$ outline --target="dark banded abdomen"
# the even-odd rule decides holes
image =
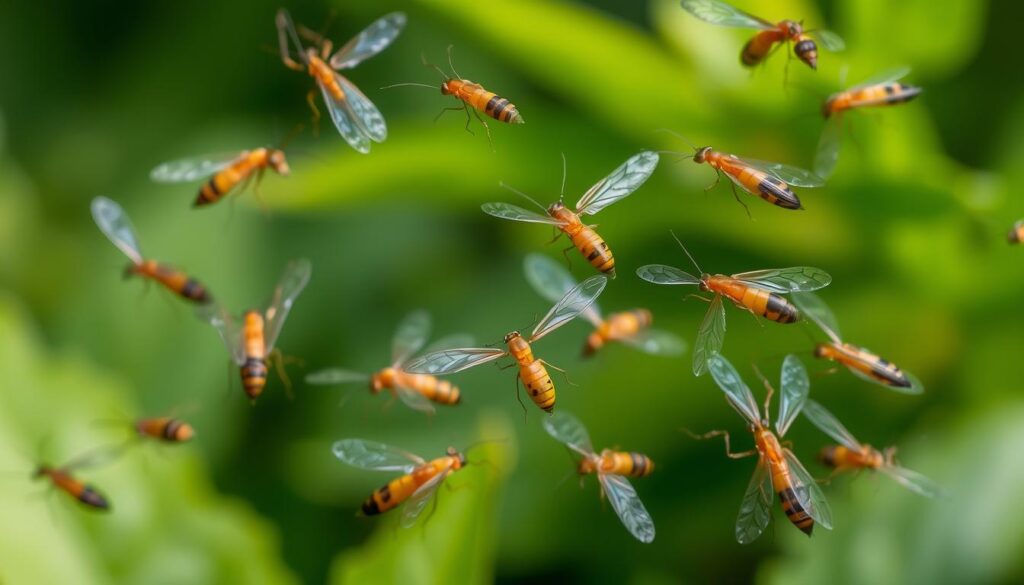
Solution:
[[[66,493],[88,507],[99,510],[108,510],[110,506],[108,500],[94,488],[70,476],[66,471],[59,469],[50,469],[42,473],[47,476],[56,488]]]
[[[599,466],[601,472],[630,477],[644,477],[650,474],[654,470],[654,465],[650,458],[643,454],[635,452],[622,452],[605,450],[601,455],[601,459]]]
[[[208,303],[211,299],[206,289],[199,282],[180,271],[168,265],[149,260],[130,269],[131,271],[154,280],[178,296],[199,303]]]
[[[788,209],[801,209],[802,205],[798,197],[786,183],[770,175],[763,174],[758,183],[757,188],[757,194],[763,199],[775,205]]]
[[[491,96],[487,101],[483,110],[487,115],[497,120],[508,123],[517,124],[523,123],[523,120],[516,107],[507,99],[488,92]]]
[[[891,362],[864,349],[847,343],[841,344],[830,344],[819,344],[815,349],[815,356],[839,362],[849,369],[866,376],[884,385],[893,387],[910,388],[913,384],[900,368]]]
[[[778,294],[750,286],[728,278],[716,276],[709,280],[712,291],[722,293],[735,303],[740,305],[757,315],[782,324],[792,323],[798,320],[800,316],[799,311],[793,304],[784,297]]]
[[[266,384],[267,372],[268,371],[265,359],[253,357],[247,357],[245,362],[240,368],[243,387],[247,395],[253,399],[257,398],[262,392]]]
[[[85,484],[84,488],[78,496],[78,500],[84,504],[92,508],[102,510],[109,510],[110,507],[107,499],[91,486]]]
[[[777,491],[783,510],[787,517],[796,527],[809,536],[813,533],[814,520],[803,507],[796,495],[791,485],[787,484],[783,489]]]
[[[450,79],[445,83],[445,90],[475,109],[499,121],[514,124],[521,124],[525,122],[515,106],[507,99],[485,89],[478,84],[465,80]]]
[[[593,267],[612,278],[615,278],[615,261],[609,246],[597,232],[588,226],[582,226],[573,233],[567,233],[571,241]]]
[[[540,360],[535,360],[524,366],[520,364],[519,375],[530,398],[538,407],[547,412],[552,412],[556,401],[555,387],[549,374]]]
[[[412,474],[408,474],[395,479],[372,493],[363,503],[361,507],[362,513],[368,516],[377,515],[392,509],[406,500],[418,488]]]
[[[201,188],[193,205],[197,207],[214,203],[219,200],[242,181],[250,176],[254,169],[246,158],[230,165],[214,174]]]
[[[845,452],[847,448],[837,445],[830,445],[821,449],[818,455],[819,462],[828,467],[834,468],[838,466],[839,462],[843,457],[843,454],[839,452],[841,450]]]
[[[816,70],[818,52],[816,43],[809,36],[801,35],[795,40],[794,52],[799,59],[810,67]]]

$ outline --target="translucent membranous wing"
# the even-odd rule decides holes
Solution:
[[[550,216],[541,215],[514,205],[502,202],[490,202],[482,205],[481,208],[484,212],[495,217],[515,221],[549,224],[559,226],[563,225],[563,222]]]
[[[349,104],[346,96],[336,97],[324,83],[318,80],[317,82],[321,90],[324,100],[333,123],[345,141],[354,149],[363,154],[370,152],[370,139],[362,130],[355,120],[355,114]]]
[[[196,307],[196,315],[200,320],[209,324],[215,328],[220,336],[232,359],[238,365],[243,365],[245,361],[245,355],[241,330],[230,313],[220,305],[216,303],[211,303]]]
[[[826,49],[833,52],[843,51],[846,47],[845,43],[839,35],[829,30],[823,29],[818,29],[813,31],[809,31],[808,34],[814,37]]]
[[[192,182],[209,176],[224,169],[239,158],[241,154],[238,150],[230,153],[225,153],[181,159],[164,163],[154,168],[150,174],[150,179],[155,182],[175,183],[180,182]]]
[[[789,354],[784,359],[781,371],[780,389],[781,389],[779,414],[775,424],[778,435],[783,436],[804,407],[808,397],[810,384],[807,372],[801,361],[794,354]]]
[[[726,330],[725,311],[720,295],[715,295],[711,302],[699,329],[695,343],[693,354],[693,371],[695,376],[701,376],[707,370],[709,359],[718,354],[724,343],[724,337]]]
[[[307,374],[304,379],[306,383],[316,385],[329,385],[349,383],[365,382],[369,381],[370,377],[367,373],[358,372],[336,368],[330,368]]]
[[[761,29],[763,30],[773,28],[772,24],[749,14],[718,0],[682,0],[681,4],[682,8],[699,19],[709,23],[725,26]]]
[[[532,253],[526,256],[524,260],[524,272],[527,280],[540,296],[551,302],[557,302],[578,284],[569,271],[558,262],[544,255]],[[597,327],[602,321],[597,303],[595,301],[582,315]]]
[[[420,373],[436,375],[452,374],[485,363],[495,360],[507,355],[507,351],[496,348],[457,348],[427,353],[410,361],[404,366],[403,370],[412,373]]]
[[[832,282],[832,277],[824,271],[814,267],[799,266],[784,268],[753,271],[732,275],[733,278],[751,286],[778,293],[784,294],[801,291],[814,291],[828,286]]]
[[[543,426],[546,432],[555,439],[585,457],[593,455],[593,449],[591,441],[585,427],[576,417],[563,411],[559,411],[544,419]]]
[[[435,413],[436,411],[431,401],[422,394],[414,389],[398,385],[395,388],[395,393],[402,402],[407,406],[415,410],[429,414]]]
[[[636,190],[648,179],[655,169],[659,160],[659,155],[653,152],[643,151],[629,159],[616,169],[612,173],[590,188],[577,203],[575,211],[579,214],[594,215],[606,207],[624,198]]]
[[[731,405],[750,423],[760,424],[759,410],[751,391],[742,380],[738,373],[729,361],[719,354],[715,354],[707,360],[708,370],[718,386],[722,389]]]
[[[855,90],[875,85],[893,82],[903,78],[911,72],[911,68],[907,66],[902,66],[890,69],[871,77],[852,87],[848,90]]]
[[[333,444],[332,451],[337,458],[348,465],[362,469],[370,470],[408,473],[412,472],[415,467],[425,462],[417,456],[382,443],[359,439],[342,439]]]
[[[633,487],[627,479],[622,476],[600,473],[598,477],[606,495],[619,518],[630,533],[641,542],[646,543],[653,542],[655,535],[655,529],[653,521]]]
[[[682,355],[687,350],[687,343],[676,335],[666,331],[653,329],[640,332],[633,336],[621,339],[623,343],[649,354],[666,357],[674,357]]]
[[[816,295],[812,293],[802,292],[792,294],[790,298],[801,312],[802,316],[809,319],[816,324],[836,343],[840,342],[840,334],[837,320],[832,312],[826,304]]]
[[[842,125],[838,117],[832,115],[825,123],[815,155],[814,173],[825,180],[831,177],[837,164],[842,142]]]
[[[268,352],[272,350],[280,333],[283,324],[295,301],[308,282],[311,275],[311,264],[306,258],[289,262],[275,290],[271,304],[265,312],[265,330],[266,348]]]
[[[832,526],[831,510],[816,480],[809,474],[796,457],[789,449],[784,449],[784,458],[789,470],[793,490],[798,500],[807,513],[822,527],[831,530]]]
[[[920,473],[899,466],[891,465],[887,465],[878,469],[908,489],[922,496],[931,498],[942,497],[948,497],[948,493],[941,487],[933,481]]]
[[[824,179],[809,171],[796,167],[774,162],[763,161],[739,157],[733,155],[733,158],[745,165],[768,174],[790,185],[794,186],[811,188],[824,186],[825,182]]]
[[[383,116],[374,104],[354,85],[341,75],[336,74],[335,78],[347,98],[344,103],[348,108],[352,118],[356,123],[360,132],[374,141],[379,143],[385,140],[387,136],[387,127]]]
[[[372,57],[386,48],[395,40],[406,24],[406,14],[399,12],[395,12],[386,15],[375,21],[331,56],[329,64],[336,69],[346,69],[354,67],[366,59]]]
[[[834,415],[814,400],[807,400],[803,410],[804,416],[808,419],[820,430],[843,446],[854,451],[862,451],[862,446],[857,440]]]
[[[93,199],[91,203],[91,210],[94,221],[107,238],[136,264],[142,263],[143,259],[133,226],[123,209],[116,202],[101,196]]]
[[[667,285],[695,285],[700,283],[700,279],[682,270],[671,266],[659,264],[652,264],[639,267],[636,272],[640,278],[651,283]]]
[[[431,319],[429,313],[423,310],[416,310],[406,316],[398,325],[392,343],[392,364],[396,365],[405,362],[423,347],[429,337],[431,328]]]
[[[749,544],[758,538],[767,526],[771,517],[771,496],[773,492],[770,477],[766,472],[766,467],[763,460],[760,458],[743,497],[735,526],[735,534],[738,544]]]
[[[404,528],[408,528],[414,525],[417,519],[438,488],[451,472],[451,465],[449,464],[441,470],[433,477],[418,488],[410,497],[403,506],[401,520],[401,524]]]
[[[602,292],[607,284],[607,277],[598,275],[588,278],[576,286],[562,297],[536,326],[531,334],[530,341],[535,341],[561,326],[567,323],[588,309]]]

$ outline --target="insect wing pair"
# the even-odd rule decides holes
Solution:
[[[777,29],[778,25],[740,10],[724,2],[717,0],[681,0],[682,8],[699,19],[712,24],[729,27],[754,29],[763,31]],[[827,49],[834,52],[845,50],[845,43],[840,36],[829,30],[804,31],[813,36]]]

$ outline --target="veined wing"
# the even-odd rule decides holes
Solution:
[[[356,121],[356,116],[348,102],[347,95],[338,100],[326,86],[318,80],[317,82],[321,90],[325,103],[335,126],[345,141],[353,148],[363,154],[370,152],[370,140]]]
[[[485,363],[495,360],[507,355],[507,351],[499,348],[457,348],[427,353],[410,361],[403,367],[404,371],[412,373],[422,373],[436,375],[452,374]]]
[[[576,204],[576,213],[592,215],[597,213],[606,207],[624,198],[636,190],[648,179],[655,169],[659,160],[659,154],[644,150],[626,161],[609,175],[590,188]]]
[[[598,275],[588,278],[576,286],[563,296],[534,328],[530,338],[530,342],[538,340],[547,334],[570,321],[588,309],[601,293],[607,284],[607,277]]]
[[[807,513],[820,525],[828,530],[832,530],[831,510],[816,480],[809,474],[796,457],[789,449],[783,449],[784,458],[790,472],[793,490],[798,500]]]
[[[759,410],[752,393],[743,381],[731,363],[722,356],[716,353],[708,360],[707,365],[712,377],[725,394],[731,405],[750,423],[760,424]]]
[[[707,312],[700,326],[696,340],[693,355],[693,371],[695,376],[700,376],[707,370],[709,359],[719,353],[724,343],[724,337],[726,329],[725,312],[720,295],[714,295]]]
[[[333,444],[332,451],[337,458],[348,465],[366,470],[387,471],[410,473],[418,466],[425,462],[422,458],[402,450],[377,442],[359,439],[342,439]]]
[[[138,243],[134,228],[124,210],[115,202],[105,197],[100,196],[94,198],[91,203],[91,210],[94,220],[106,237],[136,264],[140,264],[143,260],[140,247]]]
[[[836,417],[820,404],[813,400],[807,400],[802,413],[820,430],[843,446],[854,451],[861,451],[863,447],[857,440]]]
[[[825,123],[815,156],[814,173],[824,179],[828,179],[832,174],[837,164],[842,141],[842,126],[837,116],[831,116]]]
[[[893,82],[903,78],[911,72],[911,68],[907,66],[898,67],[886,70],[869,78],[854,86],[850,87],[847,91],[860,89],[871,86],[881,84]]]
[[[613,508],[626,528],[635,538],[644,543],[649,543],[653,541],[655,536],[655,529],[653,521],[630,482],[622,476],[602,473],[598,473],[598,478]]]
[[[202,321],[211,325],[216,329],[233,360],[238,365],[242,365],[246,362],[241,329],[230,313],[217,303],[210,303],[196,307],[196,315]]]
[[[760,458],[743,497],[735,527],[735,534],[738,544],[749,544],[758,538],[767,526],[771,517],[771,498],[773,493],[770,476],[766,472],[766,468],[763,458]]]
[[[276,288],[272,302],[265,312],[265,330],[266,348],[268,352],[272,350],[279,335],[284,322],[295,300],[302,291],[308,282],[311,274],[311,263],[305,259],[289,262]]]
[[[671,266],[659,264],[652,264],[639,267],[636,272],[640,278],[651,283],[667,285],[695,285],[700,283],[700,279],[686,272]]]
[[[716,0],[681,0],[682,8],[696,17],[706,22],[724,26],[750,28],[765,30],[775,27],[771,23],[742,11],[726,3]]]
[[[242,153],[238,151],[224,153],[181,159],[161,164],[153,169],[150,174],[150,179],[155,182],[166,182],[170,183],[195,181],[211,175],[225,168],[235,161],[239,159]]]
[[[429,313],[424,310],[416,310],[407,315],[398,325],[392,343],[392,365],[397,365],[405,362],[423,347],[429,337],[431,328],[431,319]]]
[[[451,465],[449,464],[432,478],[419,487],[410,497],[403,506],[401,519],[400,523],[404,528],[408,528],[414,525],[418,517],[438,488],[451,472]]]
[[[349,112],[363,134],[378,143],[384,141],[387,136],[387,128],[386,123],[382,115],[375,105],[353,84],[343,76],[335,74],[336,81],[342,89],[346,97],[344,104],[349,108]]]
[[[391,44],[399,34],[406,24],[406,15],[401,12],[393,12],[376,20],[332,55],[329,62],[331,67],[335,69],[346,69],[354,67],[366,59],[375,55],[383,50]]]
[[[800,168],[780,163],[764,161],[739,157],[731,155],[742,164],[766,173],[790,185],[794,186],[811,188],[824,186],[825,180],[811,172]]]
[[[654,329],[639,332],[635,335],[621,339],[622,342],[648,354],[666,357],[674,357],[684,354],[687,348],[687,343],[676,335],[666,331]]]
[[[558,411],[543,420],[543,426],[546,432],[555,439],[585,457],[590,457],[594,455],[592,444],[587,431],[583,424],[574,416],[563,411]]]
[[[733,278],[751,286],[783,294],[801,291],[814,291],[828,286],[832,282],[832,277],[822,270],[814,267],[799,266],[777,269],[770,269],[746,272],[732,275]]]
[[[466,334],[452,334],[441,338],[428,345],[423,354],[431,353],[439,351],[471,346],[475,344],[475,339],[472,335]]]
[[[781,370],[780,386],[781,390],[779,413],[775,425],[779,437],[784,436],[791,424],[805,406],[808,398],[810,384],[807,372],[801,361],[794,354],[790,354],[785,357]]]
[[[564,225],[563,222],[550,216],[541,215],[514,205],[502,202],[490,202],[482,205],[481,208],[484,212],[495,217],[509,220],[536,223],[541,223],[559,226]]]
[[[846,46],[842,38],[834,32],[826,29],[816,29],[818,30],[808,31],[808,34],[816,38],[823,47],[829,51],[836,52],[845,50]]]
[[[360,382],[367,382],[371,377],[367,374],[362,372],[358,372],[336,368],[328,368],[306,375],[304,379],[306,383],[316,385],[329,385]]]
[[[948,493],[941,487],[933,481],[920,473],[895,465],[886,465],[878,469],[908,489],[922,496],[931,498],[942,497],[948,497]]]
[[[557,302],[578,284],[570,272],[558,262],[541,254],[531,253],[524,258],[524,272],[528,281],[537,293],[550,302]],[[582,314],[595,326],[599,326],[602,321],[596,301]]]
[[[834,342],[839,343],[841,340],[837,321],[833,313],[823,301],[816,295],[812,293],[802,292],[792,294],[790,298],[801,312],[803,316],[809,319],[819,326]]]
[[[399,399],[406,405],[415,410],[429,414],[434,414],[436,411],[434,406],[430,400],[414,389],[398,385],[395,388],[395,392]]]

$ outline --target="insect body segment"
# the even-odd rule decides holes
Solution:
[[[186,422],[170,417],[154,417],[139,420],[134,423],[136,433],[140,436],[153,438],[164,442],[177,443],[186,442],[192,439],[194,435],[194,428]]]
[[[209,205],[217,202],[236,188],[244,189],[253,181],[257,193],[264,174],[269,169],[282,176],[289,176],[290,169],[283,150],[278,148],[259,147],[255,149],[219,155],[209,155],[172,161],[160,165],[152,170],[150,176],[153,181],[167,183],[192,182],[206,177],[210,177],[201,187],[193,205],[197,207]]]
[[[106,511],[110,508],[109,500],[94,487],[83,482],[72,476],[69,470],[45,465],[40,465],[34,473],[34,477],[40,479],[45,478],[58,490],[67,494],[89,508],[97,510]]]
[[[737,186],[748,193],[757,196],[774,205],[787,209],[802,209],[802,204],[790,185],[812,188],[824,186],[824,180],[811,172],[799,168],[781,164],[742,158],[713,150],[709,145],[696,150],[693,159],[695,163],[706,163],[718,172],[723,173]]]

